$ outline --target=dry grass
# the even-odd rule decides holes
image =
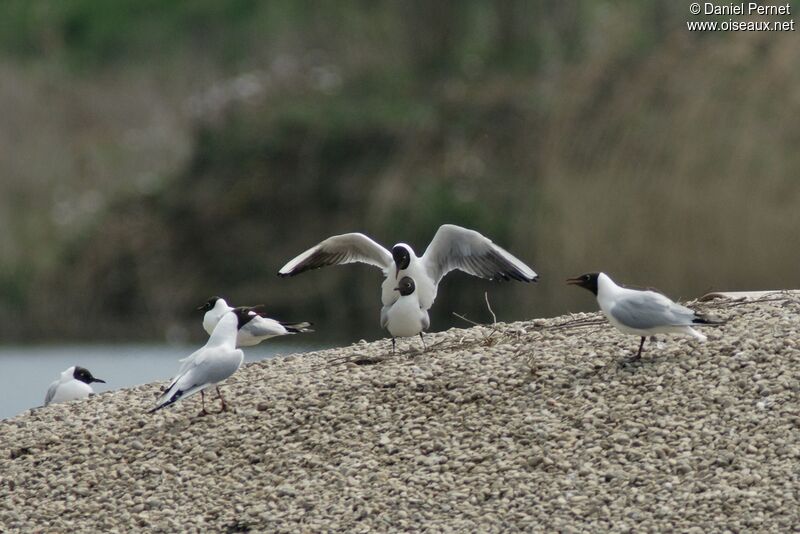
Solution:
[[[490,287],[491,299],[501,321],[593,308],[591,298],[562,284],[564,277],[604,269],[621,282],[654,286],[679,299],[713,290],[790,288],[800,286],[800,159],[798,155],[800,59],[793,34],[750,33],[690,36],[680,21],[645,51],[634,49],[637,21],[621,7],[585,35],[592,51],[577,62],[558,57],[533,74],[486,70],[483,75],[453,73],[424,86],[432,95],[392,88],[409,101],[386,114],[394,117],[412,109],[420,114],[384,125],[394,145],[383,160],[367,150],[353,150],[370,161],[346,162],[332,187],[323,150],[315,151],[320,139],[304,138],[296,177],[256,159],[224,173],[281,193],[254,232],[265,270],[224,289],[242,295],[269,295],[270,301],[302,318],[323,311],[331,324],[373,325],[365,338],[376,333],[372,278],[338,271],[279,286],[270,277],[281,262],[333,231],[363,230],[388,243],[404,238],[421,249],[443,221],[475,225],[534,266],[543,278],[538,287]],[[62,245],[99,220],[110,198],[151,188],[178,175],[193,180],[191,161],[197,123],[186,104],[237,84],[213,66],[192,58],[184,62],[197,70],[174,72],[162,65],[125,66],[83,78],[56,71],[0,62],[0,98],[4,111],[0,148],[14,157],[0,159],[0,281],[6,287],[23,270],[58,279]],[[147,259],[141,282],[152,317],[183,317],[173,286],[187,281],[194,257],[170,264],[168,230],[151,227],[151,212],[113,224],[130,228],[92,236],[101,241],[107,234],[134,241],[125,251],[165,250],[162,256]],[[302,44],[257,52],[254,71],[279,84],[239,104],[242,117],[281,113],[282,104],[306,90],[309,102],[325,110],[327,93],[285,82],[271,70],[300,57],[295,75],[312,80],[315,67],[304,64]],[[373,38],[366,34],[339,43],[340,57],[323,57],[326,68],[334,66],[344,88],[359,76],[380,78],[388,63],[408,61],[409,50],[363,46]],[[86,287],[59,295],[26,287],[31,322],[42,319],[37,311],[65,296],[100,301],[103,296],[81,295],[96,289],[96,264],[126,263],[113,243],[101,244],[74,263],[84,270],[69,282]],[[481,310],[480,293],[488,287],[455,276],[442,285],[434,329],[446,328],[452,310]],[[282,194],[297,182],[312,183],[319,204],[338,202],[335,214]],[[316,301],[314,309],[297,306],[320,295],[347,294],[348,308]],[[445,215],[431,198],[431,183],[457,206]],[[15,305],[0,302],[0,320],[17,316]],[[154,241],[136,234],[145,227]],[[77,316],[75,329],[86,320]]]
[[[796,118],[800,104],[791,88],[800,83],[800,57],[792,50],[792,34],[740,34],[734,38],[693,40],[678,34],[646,60],[625,73],[602,61],[575,72],[554,104],[538,192],[548,207],[540,213],[535,226],[538,257],[546,258],[553,272],[575,274],[601,268],[631,283],[654,284],[675,296],[696,296],[710,289],[764,289],[797,287],[800,258],[800,181],[800,160],[795,149],[800,132]],[[604,99],[596,98],[597,86],[605,86],[610,96]],[[557,290],[551,287],[542,289],[552,298]]]

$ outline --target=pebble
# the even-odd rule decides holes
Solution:
[[[697,305],[728,320],[724,326],[707,330],[709,342],[666,336],[646,345],[641,363],[621,367],[619,361],[635,352],[639,341],[609,327],[552,329],[572,319],[598,319],[597,313],[497,325],[488,343],[491,328],[454,329],[425,336],[430,349],[422,354],[414,344],[392,356],[386,340],[247,364],[222,388],[234,411],[197,418],[199,397],[147,415],[161,383],[100,394],[80,403],[53,405],[0,422],[0,531],[82,531],[229,532],[388,531],[699,532],[790,531],[800,525],[800,492],[796,491],[800,450],[800,340],[800,297],[792,294],[784,301],[730,305],[722,300]]]

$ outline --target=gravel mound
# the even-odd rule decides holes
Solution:
[[[388,340],[255,363],[243,367],[222,389],[236,411],[199,418],[200,396],[151,415],[144,412],[152,407],[163,383],[106,393],[86,400],[43,408],[0,423],[0,531],[309,532],[337,530],[351,532],[411,530],[446,531],[640,532],[799,531],[800,515],[800,295],[783,293],[751,301],[715,301],[693,305],[728,320],[724,326],[704,329],[710,340],[703,345],[689,338],[665,337],[647,345],[640,364],[620,363],[638,348],[638,339],[619,334],[595,313],[458,330],[427,336],[428,351],[421,354],[419,339],[401,340],[393,357]]]

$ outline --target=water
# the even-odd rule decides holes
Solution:
[[[41,406],[48,387],[68,366],[79,365],[88,368],[95,377],[106,380],[107,384],[95,383],[91,385],[97,393],[171,378],[178,368],[178,360],[192,353],[198,346],[162,345],[58,345],[44,346],[0,347],[0,419],[12,417],[30,408]],[[277,355],[318,350],[318,346],[268,342],[255,347],[244,348],[245,362],[257,361]]]

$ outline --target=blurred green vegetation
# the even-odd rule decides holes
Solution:
[[[624,9],[640,15],[642,10],[634,0],[610,2],[575,1],[557,3],[521,0],[442,0],[438,2],[419,0],[373,2],[362,0],[319,2],[308,0],[113,0],[7,0],[0,5],[0,45],[9,54],[31,62],[46,57],[83,71],[139,61],[163,61],[163,56],[177,53],[202,54],[232,70],[253,62],[253,48],[285,41],[309,48],[317,47],[345,55],[353,45],[376,44],[373,50],[350,51],[350,55],[384,55],[403,60],[386,65],[373,74],[393,76],[406,69],[438,79],[457,73],[532,71],[550,62],[579,58],[585,46],[585,26],[608,9]],[[673,10],[662,0],[643,11],[664,15]]]
[[[686,6],[666,0],[526,1],[521,0],[363,1],[322,2],[298,1],[8,0],[0,4],[0,98],[6,117],[0,129],[0,150],[14,156],[0,160],[0,333],[7,340],[40,340],[43,321],[52,339],[130,339],[202,337],[194,308],[214,293],[240,304],[265,302],[279,319],[315,321],[320,338],[349,340],[382,336],[378,328],[380,273],[368,266],[337,267],[282,281],[274,273],[289,259],[331,234],[362,230],[387,246],[403,240],[421,253],[440,224],[451,222],[477,229],[529,262],[543,276],[539,286],[493,284],[455,273],[442,284],[432,318],[433,330],[462,325],[451,312],[489,321],[482,294],[487,291],[500,321],[593,308],[591,298],[561,285],[564,277],[603,268],[622,281],[655,286],[682,298],[713,289],[796,287],[798,283],[800,196],[796,89],[800,81],[800,51],[794,34],[690,34],[685,30]]]
[[[251,0],[229,0],[221,2],[210,0],[163,1],[157,0],[116,0],[109,2],[94,0],[9,0],[0,5],[0,16],[3,20],[0,42],[4,49],[27,60],[33,60],[46,56],[52,57],[76,69],[97,69],[116,63],[148,59],[161,53],[175,51],[185,47],[200,48],[213,53],[220,60],[241,58],[247,51],[247,37],[257,31],[255,17],[269,4]]]

